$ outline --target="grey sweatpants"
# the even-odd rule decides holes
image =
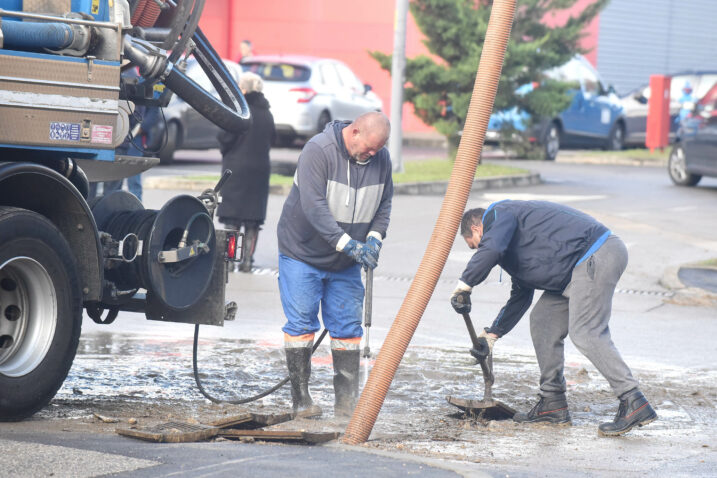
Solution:
[[[544,292],[534,307],[530,317],[530,330],[540,370],[540,394],[545,397],[561,394],[567,390],[564,375],[564,339],[569,335],[576,348],[591,361],[608,382],[617,397],[639,385],[611,340],[608,323],[611,315],[612,299],[617,282],[627,266],[628,255],[624,244],[616,235],[611,235],[597,251],[574,269],[571,281],[562,294]]]

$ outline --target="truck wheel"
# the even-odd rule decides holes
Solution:
[[[14,421],[28,417],[44,407],[54,396],[66,378],[75,356],[80,336],[82,315],[82,300],[76,264],[68,243],[55,226],[41,215],[24,209],[0,207],[0,421]]]

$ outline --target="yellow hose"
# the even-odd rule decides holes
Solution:
[[[469,109],[451,177],[441,210],[425,253],[414,279],[382,347],[342,439],[343,443],[356,445],[367,441],[396,371],[434,290],[455,238],[468,198],[480,158],[486,130],[493,106],[505,52],[509,38],[515,11],[515,0],[494,0]]]

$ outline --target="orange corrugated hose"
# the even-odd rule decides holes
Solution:
[[[140,0],[140,1],[136,8],[134,13],[131,18],[131,22],[133,26],[150,27],[154,26],[161,13],[161,7],[153,0]],[[164,0],[161,0],[163,4]]]
[[[342,439],[343,443],[356,445],[366,441],[374,425],[396,371],[434,290],[455,238],[468,198],[480,158],[484,138],[495,97],[515,11],[515,0],[494,0],[473,92],[454,166],[441,210],[425,253],[414,279],[382,347]]]

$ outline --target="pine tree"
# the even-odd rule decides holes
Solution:
[[[419,28],[426,37],[425,43],[430,53],[440,58],[438,62],[425,54],[406,61],[406,85],[404,91],[404,99],[413,104],[415,112],[422,121],[448,137],[453,137],[463,128],[489,20],[491,0],[411,0],[410,10]],[[553,12],[571,8],[579,0],[517,0],[516,13],[506,53],[494,108],[494,112],[517,106],[535,118],[554,116],[570,104],[568,89],[573,85],[548,79],[543,74],[546,70],[562,65],[577,53],[587,53],[578,46],[585,27],[610,0],[597,0],[560,27],[549,27],[540,21]],[[391,55],[372,50],[371,56],[378,61],[383,69],[391,71]],[[519,87],[537,81],[541,86],[524,95],[514,93]]]

